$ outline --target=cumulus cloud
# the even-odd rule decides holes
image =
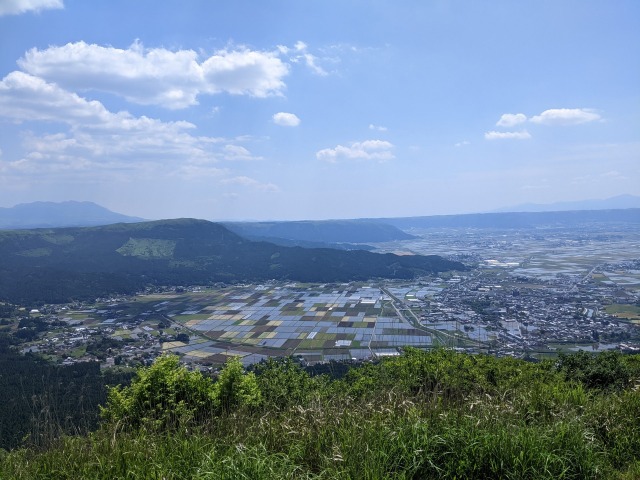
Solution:
[[[498,122],[497,121],[496,126],[509,128],[525,122],[527,121],[527,116],[521,113],[513,114],[507,113],[502,115]]]
[[[361,142],[356,142],[352,143],[348,146],[337,145],[335,148],[331,149],[330,148],[321,150],[316,153],[316,158],[327,162],[334,163],[342,158],[346,159],[365,160],[374,160],[385,161],[395,158],[392,151],[394,145],[387,141],[377,140],[368,140]]]
[[[15,15],[24,13],[30,11],[37,12],[48,9],[59,9],[64,8],[62,0],[2,0],[0,3],[0,16],[7,15]]]
[[[368,129],[372,130],[384,132],[388,130],[387,127],[371,124],[370,123]]]
[[[185,121],[167,122],[143,116],[136,117],[127,112],[111,112],[100,102],[87,100],[54,84],[21,72],[12,72],[0,81],[0,117],[16,122],[37,121],[66,125],[66,131],[44,135],[26,134],[23,140],[25,155],[18,160],[1,162],[5,169],[42,174],[53,171],[116,169],[121,171],[144,170],[156,173],[178,171],[207,171],[219,174],[211,165],[221,160],[256,159],[246,148],[217,137],[196,136],[192,132],[194,125]]]
[[[550,109],[543,112],[539,115],[533,117],[529,120],[533,123],[556,126],[562,126],[575,125],[595,121],[601,119],[600,115],[589,109],[578,108],[574,109],[561,108],[559,109]]]
[[[294,127],[299,125],[301,121],[295,114],[291,113],[279,112],[275,114],[272,117],[275,124],[282,126],[287,126]]]
[[[164,122],[146,117],[135,117],[127,112],[112,113],[98,101],[89,101],[52,83],[48,83],[42,79],[25,73],[16,71],[9,74],[0,82],[0,116],[19,121],[30,120],[63,122],[75,128],[103,132],[107,130],[135,133],[143,133],[147,131],[163,131],[175,134],[196,127],[191,123],[182,121],[174,122]]]
[[[538,115],[528,118],[525,114],[521,113],[514,114],[508,113],[502,115],[496,125],[499,127],[510,128],[524,123],[528,121],[535,124],[539,124],[551,126],[568,126],[591,122],[602,118],[599,114],[590,109],[579,108],[573,109],[563,108],[547,110]],[[489,139],[508,138],[530,138],[530,135],[525,131],[519,132],[507,132],[503,135],[498,132],[489,132],[485,134],[485,138]]]
[[[198,103],[197,95],[224,93],[262,97],[281,94],[285,87],[283,79],[289,72],[289,67],[274,53],[241,48],[234,50],[221,50],[203,60],[194,50],[173,51],[162,48],[147,49],[138,41],[125,50],[80,42],[52,47],[42,50],[35,48],[28,51],[18,63],[22,70],[68,89],[76,91],[99,90],[119,95],[134,103],[159,105],[172,109],[184,108]]]
[[[236,161],[245,161],[262,160],[263,157],[255,156],[246,148],[242,146],[238,145],[229,144],[224,146],[223,151],[225,160]]]
[[[486,140],[509,139],[518,139],[516,140],[530,139],[531,135],[525,130],[520,131],[512,132],[504,132],[494,131],[486,132],[484,136]]]

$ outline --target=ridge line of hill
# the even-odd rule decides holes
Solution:
[[[254,242],[241,237],[219,224],[198,219],[175,219],[127,224],[119,224],[96,227],[0,231],[0,299],[22,304],[37,302],[56,303],[79,299],[90,299],[111,294],[134,293],[150,285],[183,285],[248,282],[261,282],[273,279],[291,281],[328,283],[383,278],[408,278],[451,270],[466,270],[464,265],[435,256],[379,254],[360,250],[346,251],[328,248],[308,248],[281,246],[266,242]]]

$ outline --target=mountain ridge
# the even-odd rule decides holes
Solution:
[[[365,221],[361,220],[322,220],[320,221],[293,221],[271,222],[222,222],[226,227],[238,234],[246,238],[269,241],[280,239],[295,243],[299,241],[300,247],[310,242],[332,247],[347,243],[352,244],[372,243],[399,240],[406,240],[416,238],[392,225],[374,220]]]
[[[197,219],[174,219],[158,221],[90,227],[69,227],[56,229],[6,230],[0,232],[0,299],[22,304],[37,302],[58,303],[78,299],[88,299],[119,293],[134,293],[150,285],[185,285],[266,281],[271,279],[293,281],[326,283],[381,278],[409,278],[449,270],[465,270],[465,265],[435,256],[401,256],[373,253],[362,250],[347,251],[325,248],[284,247],[265,242],[253,242],[241,237],[219,224]]]
[[[623,194],[603,199],[592,199],[576,201],[556,202],[547,204],[529,203],[521,204],[514,206],[501,208],[487,213],[528,212],[548,212],[567,211],[590,210],[605,210],[635,208],[640,208],[640,196],[628,194]]]
[[[389,224],[403,230],[418,228],[491,228],[502,229],[550,227],[577,227],[596,224],[622,223],[633,224],[640,224],[640,208],[632,208],[628,209],[596,210],[586,210],[543,212],[508,212],[426,216],[370,219]]]
[[[297,245],[305,247],[357,248],[359,244],[411,239],[413,235],[401,229],[413,228],[415,223],[437,226],[480,226],[508,228],[508,222],[513,220],[513,227],[532,226],[562,222],[573,224],[584,222],[604,222],[614,220],[636,222],[640,219],[640,197],[625,194],[605,200],[609,204],[623,206],[614,208],[576,208],[569,210],[556,210],[551,208],[575,207],[578,203],[587,207],[589,202],[604,202],[599,200],[579,202],[562,202],[551,204],[528,204],[522,206],[522,211],[515,211],[518,207],[507,208],[492,212],[445,215],[435,215],[404,217],[364,218],[332,220],[257,221],[224,221],[218,222],[238,234],[250,240],[279,242],[286,246]],[[45,228],[84,227],[125,223],[139,223],[147,220],[114,212],[93,202],[83,201],[68,201],[64,202],[36,202],[19,204],[12,207],[0,207],[0,230]],[[530,207],[549,207],[543,211],[523,211]]]
[[[43,228],[74,227],[104,225],[116,223],[129,223],[145,221],[141,218],[122,214],[112,211],[93,202],[84,201],[48,202],[41,201],[37,202],[23,203],[10,207],[0,207],[0,229],[20,229]]]

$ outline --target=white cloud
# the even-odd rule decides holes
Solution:
[[[527,121],[527,116],[521,113],[513,114],[507,113],[502,115],[498,122],[497,121],[496,126],[509,128],[525,122]]]
[[[307,44],[298,40],[292,49],[282,46],[277,47],[279,52],[285,54],[290,52],[294,52],[290,60],[293,63],[304,62],[311,71],[317,75],[322,76],[327,76],[329,73],[317,64],[318,58],[314,55],[308,52],[308,48]]]
[[[202,67],[206,84],[205,92],[212,93],[227,92],[233,94],[246,94],[257,97],[264,97],[280,93],[285,88],[285,84],[282,80],[288,73],[288,66],[277,57],[274,53],[268,52],[253,51],[246,49],[233,51],[221,50],[202,63]]]
[[[513,114],[507,113],[502,115],[495,126],[501,127],[510,128],[528,121],[538,124],[557,126],[577,125],[601,119],[600,115],[589,109],[570,109],[562,108],[560,109],[550,109],[528,119],[526,115],[522,113]],[[524,132],[505,132],[509,135],[499,135],[498,132],[490,132],[484,136],[487,138],[530,138],[530,136],[515,136],[511,133],[517,133],[520,135]]]
[[[484,136],[486,140],[507,139],[518,139],[516,140],[530,139],[531,135],[525,130],[514,132],[502,132],[494,131],[486,132]]]
[[[311,54],[307,53],[304,55],[304,59],[308,68],[317,75],[322,76],[327,76],[328,72],[318,65],[317,64],[317,57]]]
[[[48,9],[59,9],[64,8],[63,1],[61,0],[2,0],[0,3],[0,16],[21,14],[30,11],[37,12]]]
[[[339,145],[332,149],[324,149],[317,152],[316,155],[317,159],[333,163],[337,162],[339,158],[362,160],[376,160],[383,161],[395,158],[392,152],[393,144],[387,141],[377,140],[369,140],[361,142],[355,142],[348,146]]]
[[[294,127],[299,125],[301,121],[295,114],[283,112],[279,112],[275,114],[272,117],[275,124],[282,126],[289,126]]]
[[[453,145],[456,147],[462,147],[470,144],[470,142],[466,140],[462,140],[464,141],[459,142]]]
[[[252,178],[245,176],[238,176],[222,180],[221,183],[231,185],[237,185],[250,188],[256,189],[260,191],[269,192],[279,192],[280,190],[278,186],[272,183],[262,183]]]
[[[50,84],[39,78],[20,72],[14,71],[6,76],[0,83],[0,115],[17,121],[28,120],[35,120],[54,121],[60,119],[66,119],[67,123],[84,121],[91,123],[98,119],[103,122],[108,112],[101,103],[88,101],[75,94],[65,91],[54,84]]]
[[[258,156],[254,156],[248,149],[242,146],[238,145],[229,144],[224,146],[223,151],[225,160],[238,161],[247,161],[262,160],[263,158]]]
[[[368,129],[378,131],[385,132],[388,130],[387,127],[371,124],[370,123]]]
[[[160,105],[170,109],[184,108],[198,103],[197,96],[201,94],[214,94],[225,92],[230,94],[263,97],[281,94],[285,87],[283,79],[289,72],[288,65],[279,58],[276,53],[250,50],[242,48],[235,50],[222,50],[201,61],[200,56],[192,50],[171,51],[163,48],[147,49],[138,41],[125,50],[80,42],[42,49],[32,48],[17,63],[26,72],[75,91],[97,90],[119,95],[134,103]]]
[[[90,101],[36,77],[20,72],[13,72],[0,81],[0,117],[19,122],[30,121],[46,122],[66,127],[65,131],[52,134],[25,134],[23,139],[24,155],[17,160],[9,161],[3,158],[2,165],[5,170],[43,174],[56,171],[92,171],[97,175],[98,170],[121,171],[143,171],[155,174],[163,173],[204,171],[220,174],[210,165],[224,159],[255,159],[247,149],[219,138],[192,135],[194,125],[185,121],[167,122],[142,116],[136,117],[127,112],[110,113],[99,101]]]
[[[576,109],[570,109],[562,108],[560,109],[550,109],[543,112],[539,115],[533,117],[529,120],[533,123],[556,126],[562,126],[575,125],[595,121],[601,119],[600,115],[589,109],[578,108]]]

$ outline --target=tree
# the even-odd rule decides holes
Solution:
[[[245,373],[242,365],[240,361],[237,357],[232,357],[225,365],[218,378],[218,380],[214,385],[214,394],[216,401],[217,407],[224,412],[228,412],[240,408],[251,408],[260,405],[262,399],[260,390],[257,383],[255,374],[252,372]]]
[[[189,343],[190,339],[189,335],[186,333],[178,333],[180,334],[176,335],[176,341],[182,342],[185,343]]]
[[[205,418],[213,413],[216,403],[215,393],[211,379],[205,377],[198,371],[191,372],[181,365],[176,355],[166,355],[157,358],[151,366],[139,369],[130,386],[126,387],[117,386],[109,390],[107,404],[101,411],[101,415],[106,422],[125,425],[136,428],[142,425],[158,428],[172,428]]]
[[[586,387],[594,389],[607,389],[618,390],[623,389],[629,384],[631,377],[631,372],[620,353],[612,350],[608,350],[595,355],[582,351],[569,355],[560,353],[557,364],[557,369],[565,375],[566,381],[574,380],[583,383]]]
[[[276,359],[270,358],[266,361],[256,365],[254,369],[262,396],[264,403],[270,408],[282,409],[292,405],[304,405],[309,397],[314,388],[315,383],[308,373],[303,370],[292,358],[289,357],[281,359]]]

